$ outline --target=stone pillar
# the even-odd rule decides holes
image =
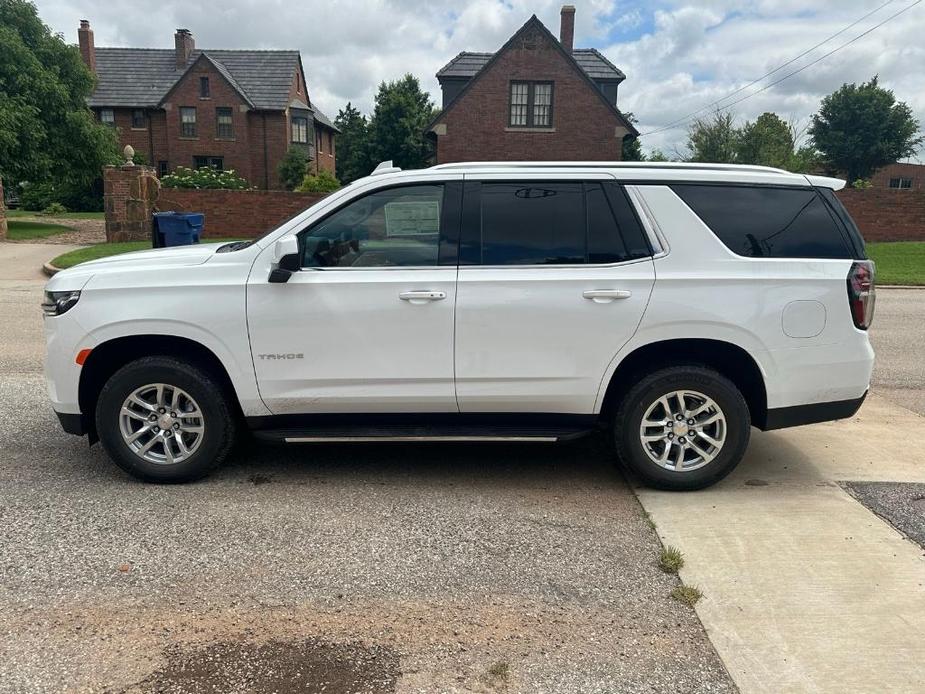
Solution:
[[[157,198],[159,184],[154,167],[127,164],[119,166],[107,166],[103,169],[105,226],[107,242],[151,240],[152,216]]]
[[[2,178],[0,178],[0,241],[5,241],[7,237],[7,225],[5,211]]]

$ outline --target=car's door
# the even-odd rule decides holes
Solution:
[[[248,325],[258,386],[262,399],[273,414],[357,412],[457,412],[453,374],[453,341],[459,210],[462,182],[444,179],[381,187],[354,198],[298,233],[302,267],[285,283],[270,283],[255,270],[248,285]]]
[[[565,175],[555,178],[483,176],[471,181],[467,175],[457,291],[456,332],[456,390],[461,412],[530,412],[592,414],[602,378],[612,360],[637,329],[654,283],[650,244],[625,193],[610,177]]]

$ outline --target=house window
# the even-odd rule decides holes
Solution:
[[[197,115],[195,107],[180,107],[181,133],[181,137],[186,137],[193,138],[197,137]]]
[[[114,113],[113,109],[100,109],[99,116],[101,123],[110,126],[115,126],[115,122]]]
[[[158,163],[158,176],[163,177],[169,174],[169,166],[168,161],[164,160],[160,160]]]
[[[223,171],[223,157],[213,156],[193,156],[194,169],[199,169],[208,167],[212,167],[219,171]]]
[[[216,137],[224,139],[234,139],[233,117],[232,108],[228,107],[220,107],[216,109]]]
[[[518,82],[511,82],[510,101],[510,112],[509,125],[513,127],[523,127],[548,128],[552,127],[553,97],[553,84],[549,82]]]
[[[323,144],[323,132],[318,129],[317,142],[318,152],[321,153],[324,151]]]
[[[912,189],[912,178],[902,178],[898,177],[896,178],[891,178],[889,182],[889,188],[896,189]]]
[[[292,142],[299,143],[307,143],[308,133],[308,121],[306,117],[292,117]]]
[[[328,152],[330,156],[333,156],[334,151],[333,147],[334,141],[334,134],[329,132],[327,136],[328,138]]]
[[[144,109],[136,109],[132,111],[132,128],[137,129],[143,129],[147,127],[146,120],[146,115]]]
[[[210,98],[210,86],[209,77],[203,75],[200,79],[200,98]]]

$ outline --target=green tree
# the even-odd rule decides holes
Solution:
[[[77,48],[66,44],[62,37],[55,35],[39,18],[35,5],[25,0],[0,0],[0,142],[0,173],[6,181],[31,182],[59,181],[88,191],[99,176],[102,165],[115,161],[118,155],[116,137],[113,129],[98,123],[85,103],[94,86],[94,78],[82,61]]]
[[[417,78],[409,73],[395,82],[382,83],[376,96],[374,112],[369,126],[370,134],[370,152],[372,161],[392,160],[396,166],[406,169],[424,168],[430,164],[434,149],[424,134],[425,127],[436,116],[436,111],[428,93],[423,91]]]
[[[341,132],[337,139],[336,175],[338,179],[346,184],[369,174],[372,169],[372,164],[370,156],[369,124],[366,117],[348,101],[344,109],[340,110],[334,122]]]
[[[747,122],[738,133],[735,149],[737,163],[770,166],[797,172],[804,172],[809,170],[816,164],[817,154],[812,146],[796,147],[798,132],[794,125],[784,121],[774,113],[766,112],[752,122]]]
[[[825,166],[831,171],[845,175],[849,183],[861,178],[869,178],[877,169],[914,153],[923,140],[918,134],[919,124],[909,106],[903,102],[897,102],[892,91],[879,86],[878,77],[874,76],[868,83],[844,85],[823,99],[819,113],[813,116],[809,133],[816,148],[821,153]]]
[[[626,136],[622,141],[622,161],[645,161],[646,157],[642,149],[639,137],[632,137]],[[623,115],[629,123],[636,125],[638,121],[632,112],[625,112]]]
[[[736,148],[739,135],[739,131],[735,126],[734,114],[717,111],[708,119],[697,119],[690,125],[688,133],[688,146],[691,152],[690,161],[696,162],[725,163],[736,163]]]
[[[278,165],[278,172],[281,184],[285,190],[293,190],[302,183],[307,171],[308,160],[305,153],[301,147],[291,145]]]
[[[646,158],[647,161],[654,162],[668,162],[669,158],[659,149],[653,149]]]

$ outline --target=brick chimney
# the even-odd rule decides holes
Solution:
[[[176,66],[178,69],[186,67],[190,56],[195,49],[195,45],[193,37],[189,30],[180,28],[176,30],[175,37],[175,52]]]
[[[94,34],[87,19],[82,19],[78,31],[78,40],[80,53],[83,61],[92,73],[96,73]]]
[[[575,7],[571,5],[564,5],[561,9],[560,16],[561,20],[560,25],[560,41],[564,49],[569,53],[573,52],[574,36]]]

